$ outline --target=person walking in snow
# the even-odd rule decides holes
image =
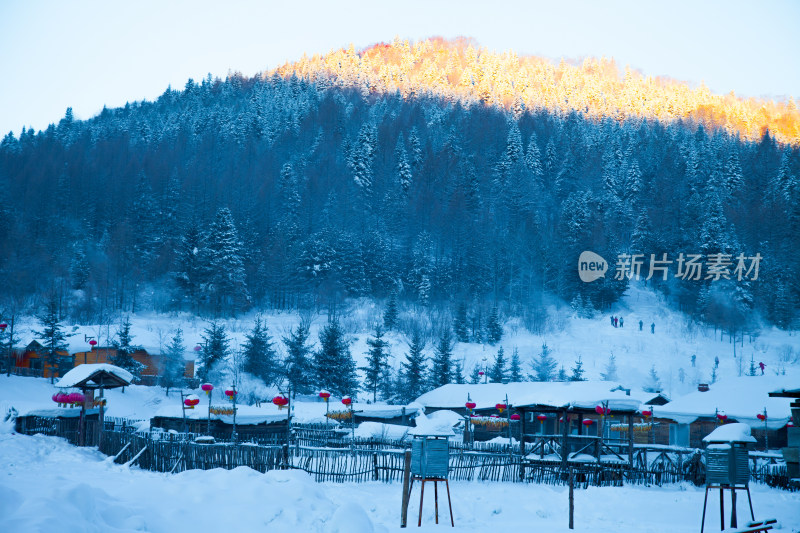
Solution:
[[[764,370],[766,365],[762,362],[759,362],[759,366],[761,370],[761,375],[764,375]]]
[[[695,367],[696,365],[696,356],[694,353],[691,357],[691,363],[692,367]]]
[[[642,331],[643,327],[643,322],[641,319],[639,322],[639,330]]]
[[[655,326],[654,321],[651,325],[651,334],[654,334]]]
[[[621,316],[619,319],[619,327],[622,328],[624,323],[624,320]]]
[[[615,323],[615,318],[612,314],[611,318],[610,316],[611,324],[613,327]]]
[[[618,327],[619,318],[617,317],[615,317],[614,322],[614,327]]]
[[[715,356],[715,368],[718,368],[719,364],[719,357],[717,356]]]

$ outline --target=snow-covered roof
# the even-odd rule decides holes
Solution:
[[[765,422],[758,419],[757,415],[767,411],[767,426],[771,429],[777,429],[786,425],[790,412],[789,403],[785,399],[769,397],[768,393],[789,385],[787,377],[782,376],[750,376],[723,380],[711,385],[709,390],[705,392],[696,391],[676,399],[663,406],[654,408],[654,416],[673,420],[679,423],[689,424],[702,417],[713,418],[718,411],[725,414],[730,419],[735,419],[752,427],[763,428]]]
[[[287,418],[286,410],[280,410],[274,404],[263,404],[259,407],[237,404],[236,425],[254,425],[262,423],[284,422]],[[177,398],[172,405],[167,405],[158,410],[154,416],[163,417],[182,418],[183,411]],[[190,420],[208,420],[208,405],[202,405],[204,399],[201,399],[201,403],[194,408],[185,410],[185,417]],[[211,420],[219,420],[228,424],[233,424],[233,415],[219,415],[213,413],[213,408],[218,406],[212,404]],[[232,404],[226,403],[223,407],[232,409]]]
[[[574,407],[591,409],[606,401],[610,410],[637,410],[643,402],[639,397],[626,395],[623,391],[611,391],[617,384],[612,382],[598,381],[582,381],[580,382],[526,382],[502,384],[498,383],[480,384],[448,384],[420,396],[416,401],[426,407],[447,408],[463,408],[469,396],[478,409],[492,408],[498,403],[505,401],[506,395],[510,404],[517,407],[539,405],[553,407]]]
[[[407,405],[392,405],[383,403],[367,404],[358,403],[353,406],[355,414],[362,417],[372,418],[389,419],[404,416],[415,416],[420,410],[424,409],[422,405],[416,403],[412,403]]]
[[[744,423],[733,423],[729,424],[725,424],[717,428],[708,435],[702,439],[704,443],[729,443],[733,442],[756,443],[756,439],[751,436],[751,430],[750,426]]]
[[[75,387],[79,384],[87,384],[91,388],[96,388],[95,378],[111,375],[115,383],[106,387],[129,385],[133,380],[132,374],[126,370],[117,366],[105,363],[100,364],[85,364],[79,365],[66,373],[55,385],[60,388],[66,388]],[[119,382],[124,382],[124,385],[120,385]]]

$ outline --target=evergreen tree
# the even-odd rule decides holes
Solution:
[[[498,310],[495,305],[490,313],[487,323],[486,329],[487,341],[489,344],[494,345],[502,339],[503,333],[503,328],[499,318]]]
[[[530,377],[532,381],[550,381],[554,379],[555,375],[555,370],[557,366],[557,361],[551,356],[551,351],[547,345],[543,343],[542,350],[537,358],[532,363],[533,373]]]
[[[176,332],[163,355],[160,381],[162,388],[163,386],[168,397],[170,388],[182,386],[185,368],[184,355],[186,351],[182,335],[182,331],[179,327]]]
[[[373,188],[374,171],[373,166],[377,150],[377,133],[374,126],[368,122],[365,122],[360,129],[357,140],[350,153],[349,164],[353,177],[355,183],[361,192],[368,204],[371,203]]]
[[[370,349],[366,352],[367,358],[367,365],[358,369],[364,372],[364,386],[365,390],[372,391],[373,397],[373,402],[377,401],[377,394],[381,379],[386,371],[388,364],[389,353],[388,351],[389,343],[383,339],[383,328],[378,323],[375,327],[373,336],[366,341]]]
[[[49,367],[51,385],[56,375],[63,376],[63,374],[70,366],[69,347],[66,339],[72,335],[64,332],[59,320],[57,302],[52,295],[43,313],[37,317],[43,329],[34,333],[35,337],[41,341],[44,363]]]
[[[452,340],[450,328],[443,328],[439,341],[434,350],[434,355],[432,363],[430,382],[431,388],[436,388],[452,382]]]
[[[657,393],[662,390],[662,386],[660,378],[659,378],[654,365],[652,365],[649,374],[648,378],[643,389],[644,391],[652,393]]]
[[[459,304],[454,321],[454,330],[456,338],[459,342],[469,342],[469,333],[467,321],[467,305],[463,302]]]
[[[183,298],[189,301],[194,310],[199,308],[200,289],[204,281],[203,254],[201,252],[204,248],[199,226],[194,220],[181,239],[176,252],[176,264],[175,280]]]
[[[616,359],[612,352],[610,356],[605,368],[605,372],[601,373],[601,378],[605,381],[614,381],[618,380],[617,372]]]
[[[207,284],[206,288],[215,312],[229,310],[234,312],[246,308],[249,304],[250,300],[245,277],[244,261],[240,249],[240,242],[231,211],[227,208],[223,208],[218,211],[215,219],[210,228],[206,249],[208,259],[206,268]]]
[[[406,360],[401,364],[400,379],[402,386],[402,401],[409,402],[414,400],[424,393],[426,368],[426,358],[423,352],[424,346],[424,341],[419,329],[414,329],[409,345],[409,351],[406,355]]]
[[[266,325],[262,325],[261,319],[257,317],[252,330],[246,337],[246,341],[242,347],[243,353],[243,370],[248,373],[262,380],[268,386],[273,385],[277,381],[279,374],[277,360],[277,356],[273,347]]]
[[[564,382],[568,381],[568,377],[566,373],[566,371],[563,365],[560,366],[556,379],[554,380],[560,382]]]
[[[569,378],[570,381],[585,381],[582,359],[580,355],[575,362],[575,366],[571,370],[571,374]]]
[[[315,352],[313,365],[315,378],[315,385],[321,389],[325,389],[338,396],[347,395],[355,396],[358,388],[358,383],[356,373],[356,367],[351,355],[350,350],[343,331],[336,317],[331,317],[326,325],[319,334],[319,349]]]
[[[141,371],[145,368],[144,364],[134,359],[133,354],[137,351],[143,348],[132,343],[133,337],[130,332],[131,325],[129,317],[127,316],[117,332],[117,339],[111,343],[115,351],[115,355],[112,359],[113,364],[128,371],[134,376],[135,380],[141,379]]]
[[[510,382],[523,382],[523,375],[521,363],[518,348],[515,347],[512,353],[509,370],[509,378]]]
[[[463,361],[464,360],[458,359],[453,362],[453,379],[454,383],[459,384],[465,384],[466,382],[463,374],[464,370]]]
[[[217,369],[219,364],[225,360],[229,354],[229,340],[226,333],[224,325],[219,325],[213,321],[204,331],[202,336],[203,340],[203,348],[200,353],[200,357],[202,365],[198,372],[198,377],[204,382],[209,381]]]
[[[492,368],[489,373],[489,377],[492,382],[497,383],[502,383],[506,373],[506,361],[504,355],[504,350],[502,346],[501,346],[498,351],[495,358],[494,364]]]
[[[399,314],[398,309],[397,296],[395,291],[392,291],[384,313],[384,326],[388,332],[396,327]]]
[[[750,376],[756,376],[757,374],[757,366],[754,360],[754,356],[751,355],[751,359],[749,367],[748,374]]]
[[[407,195],[411,186],[412,178],[411,168],[403,142],[402,134],[398,137],[397,146],[395,150],[396,170],[397,181],[403,194]]]
[[[481,368],[479,365],[474,365],[472,370],[470,374],[470,384],[480,384],[483,378],[480,374]]]
[[[313,390],[313,373],[312,362],[310,359],[313,347],[307,344],[309,336],[309,328],[307,324],[301,323],[285,337],[282,339],[287,351],[287,356],[285,364],[286,378],[293,393],[307,394]]]

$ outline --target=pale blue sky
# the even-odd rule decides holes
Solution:
[[[181,0],[138,0],[131,2],[104,0],[0,0],[0,136],[12,129],[17,135],[23,125],[41,129],[63,117],[65,109],[70,105],[78,118],[90,118],[106,106],[115,107],[130,101],[155,98],[169,85],[182,88],[189,76],[198,79],[208,74],[223,77],[232,69],[248,76],[297,58],[353,44],[358,48],[397,37],[416,40],[436,35],[473,37],[481,45],[500,52],[507,50],[553,58],[614,57],[620,66],[630,65],[649,75],[665,75],[695,84],[705,82],[713,92],[781,98],[800,94],[800,1],[678,0],[506,2],[410,0],[387,2],[356,0],[297,2]]]

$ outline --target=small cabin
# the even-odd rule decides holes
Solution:
[[[144,365],[141,375],[141,379],[139,383],[143,385],[157,385],[162,366],[162,355],[151,353],[146,348],[142,348],[132,353],[132,358],[138,362]],[[115,347],[99,347],[95,346],[90,351],[76,352],[74,355],[74,365],[89,364],[112,363],[117,353]],[[185,379],[190,379],[194,378],[194,360],[185,358],[183,375]]]
[[[24,348],[15,350],[15,363],[16,373],[23,375],[39,376],[48,378],[61,376],[73,367],[74,356],[70,356],[67,351],[58,351],[59,359],[58,364],[54,365],[48,363],[45,355],[43,346],[38,340],[31,340]]]

